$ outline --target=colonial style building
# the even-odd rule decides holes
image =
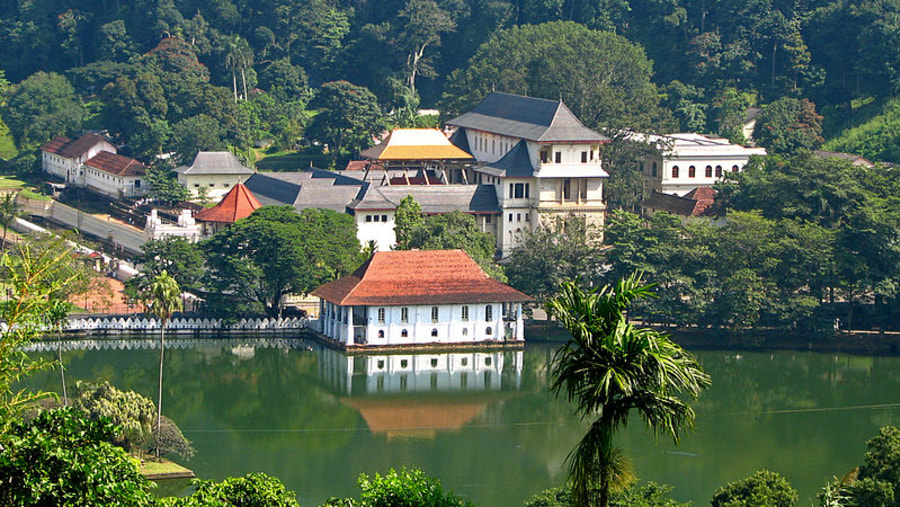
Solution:
[[[198,196],[201,188],[205,188],[209,198],[218,199],[225,195],[234,185],[249,178],[255,171],[244,166],[231,152],[199,152],[190,166],[181,166],[175,169],[178,174],[178,181],[183,186],[194,196]]]
[[[727,172],[737,172],[743,170],[752,155],[766,155],[765,148],[749,148],[731,143],[726,139],[691,133],[681,133],[661,136],[640,134],[633,134],[632,139],[649,142],[656,145],[659,154],[648,157],[641,162],[640,169],[648,180],[652,191],[682,196],[699,187],[712,187]]]
[[[321,286],[311,293],[322,300],[318,320],[319,332],[344,347],[387,346],[433,344],[476,344],[492,342],[524,343],[522,304],[532,298],[487,276],[465,252],[460,250],[414,251],[377,252],[353,274]]]
[[[114,199],[141,197],[150,190],[144,179],[147,168],[139,161],[116,153],[116,147],[100,135],[88,133],[75,140],[59,136],[41,146],[43,171],[64,180],[68,185],[85,188]]]
[[[522,241],[524,233],[543,225],[553,225],[558,217],[572,215],[583,217],[589,223],[603,227],[606,209],[603,197],[603,183],[608,174],[602,169],[601,146],[609,142],[609,138],[584,126],[572,112],[560,101],[497,93],[491,93],[473,110],[447,122],[448,126],[457,129],[451,139],[456,145],[470,153],[481,163],[474,167],[471,180],[475,183],[492,185],[496,193],[501,215],[496,234],[499,254],[504,258]]]

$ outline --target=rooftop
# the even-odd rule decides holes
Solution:
[[[499,208],[496,193],[492,185],[401,185],[377,186],[369,184],[360,192],[360,196],[348,206],[356,211],[369,210],[391,210],[396,209],[404,198],[411,195],[421,207],[423,213],[428,214],[448,213],[454,211],[460,211],[466,213],[499,213]]]
[[[59,136],[41,146],[40,150],[59,155],[62,157],[72,159],[80,157],[92,148],[99,143],[109,143],[103,137],[92,133],[87,133],[74,140],[63,136]]]
[[[378,251],[365,263],[352,274],[319,287],[312,294],[341,306],[402,305],[415,305],[512,302],[532,301],[530,297],[510,287],[487,276],[477,264],[463,250],[436,250],[428,251]]]
[[[362,157],[380,161],[423,160],[468,160],[473,158],[470,154],[453,145],[442,132],[436,129],[396,129],[379,144],[360,153]]]
[[[86,161],[85,165],[122,177],[141,176],[146,173],[146,168],[143,163],[129,157],[105,151],[100,151],[97,155]]]
[[[190,166],[182,166],[176,169],[177,172],[188,175],[217,174],[250,175],[254,173],[253,169],[247,168],[230,152],[225,151],[223,152],[199,152]]]
[[[584,126],[562,101],[550,100],[495,92],[490,94],[477,106],[471,111],[449,121],[447,125],[502,135],[541,143],[564,142],[587,143],[601,143],[610,142],[609,138]]]
[[[202,210],[195,215],[196,220],[205,222],[234,223],[239,220],[247,217],[262,205],[248,188],[243,183],[236,183],[215,207]]]

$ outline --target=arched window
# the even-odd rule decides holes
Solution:
[[[710,178],[713,176],[713,170],[712,166],[707,165],[705,169],[705,177]]]
[[[486,305],[485,308],[485,321],[490,323],[493,319],[493,309],[492,305]]]
[[[657,177],[658,175],[658,171],[657,162],[653,162],[651,167],[653,177]]]
[[[435,328],[433,328],[431,332],[431,336],[433,337],[437,337],[438,335],[438,330]]]
[[[716,178],[720,178],[722,177],[722,173],[723,171],[721,166],[716,166],[715,170],[715,174]]]
[[[468,330],[467,328],[463,328],[462,331],[462,336],[467,336],[468,334]]]
[[[672,169],[672,178],[678,178],[679,176],[679,167],[677,166],[673,166]]]
[[[385,336],[384,330],[379,330],[378,333],[378,338],[382,338],[382,340]]]
[[[492,334],[493,329],[491,327],[487,327],[486,330],[486,335],[491,336]]]
[[[691,165],[689,168],[688,177],[690,178],[694,178],[696,175],[696,170],[695,166]]]
[[[405,338],[408,337],[408,330],[406,329],[402,329],[401,332],[401,337]]]
[[[732,168],[732,172],[737,172],[739,171],[739,167],[736,165],[735,164]]]

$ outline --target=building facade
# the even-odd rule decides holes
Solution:
[[[457,129],[450,140],[471,154],[481,163],[474,166],[471,182],[493,186],[501,213],[496,232],[499,256],[506,258],[523,239],[525,233],[541,226],[552,226],[558,218],[572,216],[582,217],[586,222],[600,227],[604,226],[606,209],[603,196],[603,184],[608,175],[602,168],[601,147],[611,139],[584,126],[563,102],[492,92],[473,110],[447,122],[448,126]]]
[[[731,143],[726,139],[690,133],[680,133],[661,136],[638,134],[633,134],[633,139],[652,143],[657,147],[658,153],[644,159],[640,164],[640,169],[649,182],[651,190],[662,193],[683,196],[700,187],[711,187],[723,178],[725,173],[742,171],[749,161],[751,156],[758,155],[763,156],[767,154],[764,148],[749,148]]]
[[[488,342],[524,342],[522,303],[532,301],[530,297],[487,276],[467,254],[460,250],[438,250],[434,251],[401,251],[377,252],[353,274],[322,286],[311,293],[322,300],[318,320],[318,331],[344,347],[389,346],[433,344],[476,344]]]
[[[146,195],[150,189],[145,180],[146,168],[142,163],[132,158],[117,154],[117,148],[101,136],[89,132],[74,140],[59,136],[41,146],[43,171],[64,180],[68,185],[85,188],[113,199],[136,198]]]
[[[210,199],[220,199],[236,184],[246,180],[256,172],[252,169],[246,168],[231,152],[199,152],[190,166],[182,166],[175,169],[179,183],[183,186],[195,197],[200,196],[201,188],[205,190]]]

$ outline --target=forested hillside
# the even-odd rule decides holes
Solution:
[[[820,113],[837,122],[852,115],[854,101],[886,102],[900,89],[900,0],[590,0],[131,0],[7,0],[0,2],[0,65],[7,79],[3,117],[19,149],[32,148],[58,133],[72,133],[82,128],[107,128],[129,146],[132,155],[147,160],[164,149],[188,156],[197,150],[232,146],[245,150],[263,138],[287,148],[303,137],[327,143],[345,156],[370,142],[370,135],[387,125],[414,125],[416,107],[437,107],[450,115],[471,106],[492,89],[563,99],[592,127],[702,131],[737,137],[745,108],[786,98],[801,100],[813,118]],[[317,111],[359,110],[356,116],[333,114],[314,120]],[[394,115],[372,119],[371,110]]]

